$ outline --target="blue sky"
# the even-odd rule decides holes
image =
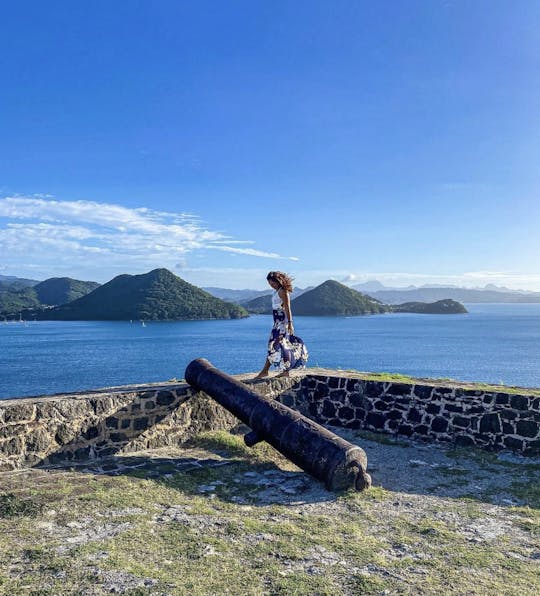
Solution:
[[[540,291],[540,75],[540,4],[535,1],[482,0],[294,1],[119,1],[6,3],[2,8],[0,70],[0,274],[38,278],[66,275],[103,282],[120,273],[140,273],[163,265],[196,285],[262,289],[267,270],[280,269],[293,274],[301,287],[333,278],[350,284],[376,278],[390,285],[443,283],[478,286],[490,283]]]

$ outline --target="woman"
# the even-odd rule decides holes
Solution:
[[[288,377],[290,370],[305,367],[308,357],[308,351],[303,341],[298,337],[294,335],[294,329],[291,311],[289,294],[293,291],[292,278],[280,271],[270,271],[267,276],[268,283],[275,291],[272,296],[273,326],[269,339],[267,359],[263,368],[255,378],[259,379],[268,376],[271,365],[281,371],[278,377]]]

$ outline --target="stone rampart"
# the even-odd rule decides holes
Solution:
[[[464,385],[420,382],[410,383],[368,380],[361,375],[336,371],[320,371],[319,373],[306,375],[293,390],[281,393],[280,400],[322,424],[374,431],[426,440],[449,442],[462,446],[474,446],[490,449],[510,449],[528,455],[540,454],[540,395],[492,390],[468,388]]]
[[[322,369],[308,369],[287,379],[271,379],[254,384],[256,390],[280,400],[322,424],[374,431],[426,440],[451,442],[459,445],[495,449],[510,449],[529,455],[540,454],[540,396],[524,392],[519,394],[468,388],[447,384],[420,382],[405,383],[370,380],[364,374]],[[203,431],[235,428],[239,421],[203,393],[196,393],[185,383],[111,388],[92,392],[0,401],[0,471],[14,469],[62,460],[76,460],[135,451],[148,448],[176,445]]]

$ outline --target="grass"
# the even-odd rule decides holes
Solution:
[[[471,543],[461,527],[492,519],[494,509],[470,499],[444,499],[398,494],[375,485],[369,491],[317,496],[295,506],[285,501],[266,505],[254,499],[258,478],[244,473],[283,469],[293,473],[298,470],[265,443],[248,450],[240,437],[216,431],[192,439],[190,447],[228,455],[232,464],[216,468],[204,468],[154,479],[124,475],[115,477],[97,476],[80,472],[52,473],[37,472],[32,482],[20,476],[7,477],[8,492],[1,495],[0,502],[7,504],[0,519],[0,595],[110,593],[110,582],[120,582],[129,596],[159,594],[203,596],[208,594],[287,595],[382,594],[447,594],[450,585],[456,594],[536,594],[538,590],[537,562],[529,556],[540,530],[540,513],[527,507],[506,509],[508,522],[520,538],[515,543],[503,536],[494,541]],[[214,485],[213,496],[198,491],[201,485]],[[236,496],[245,499],[245,504],[235,503]],[[90,539],[77,541],[86,531]]]

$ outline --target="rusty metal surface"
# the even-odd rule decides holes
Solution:
[[[203,391],[253,430],[245,439],[248,447],[263,439],[302,469],[325,483],[327,489],[335,491],[351,488],[362,490],[370,486],[372,480],[367,472],[367,458],[363,449],[343,439],[296,411],[274,400],[260,395],[239,381],[216,368],[204,359],[196,359],[189,364],[185,372],[185,380],[195,388]]]

